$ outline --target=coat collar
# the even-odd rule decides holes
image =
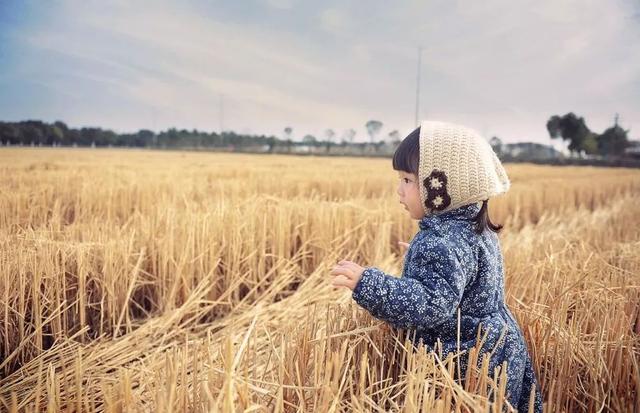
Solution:
[[[419,222],[419,226],[421,230],[436,226],[440,223],[451,220],[472,220],[477,215],[481,208],[482,203],[478,202],[465,205],[442,213],[425,215]]]

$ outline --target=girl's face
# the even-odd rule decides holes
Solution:
[[[402,171],[398,171],[399,181],[397,192],[400,198],[400,203],[404,205],[405,208],[409,213],[412,219],[421,220],[424,216],[424,210],[421,202],[418,183],[418,177],[414,174]]]

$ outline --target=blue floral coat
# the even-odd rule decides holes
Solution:
[[[487,333],[481,352],[495,350],[490,360],[490,372],[507,360],[507,396],[511,404],[521,412],[527,412],[531,386],[536,386],[535,412],[542,412],[542,398],[522,332],[504,300],[503,259],[497,234],[487,229],[481,235],[475,234],[472,220],[480,209],[480,203],[473,203],[435,215],[427,215],[418,222],[420,230],[413,239],[406,254],[402,277],[393,277],[374,267],[366,267],[352,294],[353,299],[375,317],[388,322],[396,328],[415,330],[415,342],[421,342],[433,351],[438,338],[441,343],[443,360],[449,352],[457,353],[458,307],[460,311],[460,352],[475,346],[478,326],[482,324],[481,335]],[[461,357],[460,364],[463,379],[466,372],[467,357]]]

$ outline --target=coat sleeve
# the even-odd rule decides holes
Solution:
[[[450,246],[439,240],[425,245],[420,245],[410,269],[411,277],[404,276],[399,278],[387,274],[375,267],[366,267],[352,294],[353,299],[375,317],[388,322],[397,328],[434,328],[456,314],[456,310],[462,298],[469,275],[460,258],[461,246]]]

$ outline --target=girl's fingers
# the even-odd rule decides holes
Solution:
[[[357,271],[357,266],[358,265],[355,264],[351,265],[342,265],[334,266],[330,273],[330,274],[335,275],[344,275],[351,279],[355,278],[355,275]]]
[[[357,264],[351,263],[346,263],[341,265],[341,268],[345,268],[350,270],[353,271],[357,268]]]
[[[335,277],[332,282],[332,285],[336,287],[340,287],[342,286],[351,288],[351,280],[346,277],[342,275],[338,275],[340,276]]]
[[[350,279],[355,278],[355,274],[354,274],[352,269],[350,268],[345,268],[342,270],[342,274],[346,277]]]
[[[361,266],[353,262],[344,260],[339,262],[339,266],[346,268],[348,268],[355,272],[357,272],[358,269],[362,267]]]
[[[348,279],[352,279],[355,278],[355,274],[354,273],[351,269],[343,267],[342,267],[335,272],[335,275],[342,275],[348,278]]]

